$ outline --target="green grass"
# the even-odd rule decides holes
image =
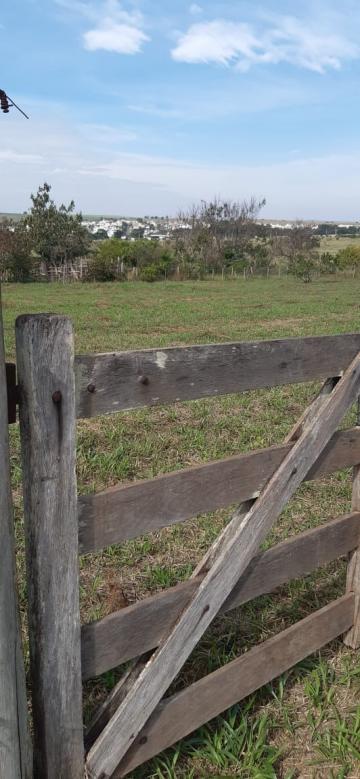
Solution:
[[[69,315],[73,318],[77,352],[99,351],[220,341],[347,332],[360,330],[360,282],[356,279],[321,280],[309,285],[285,277],[268,280],[155,284],[4,285],[3,296],[7,354],[14,357],[14,318],[21,313],[52,311]],[[360,708],[359,703],[360,671],[359,657],[337,641],[147,765],[135,772],[136,779],[221,777],[236,776],[246,778],[359,777]],[[81,493],[97,491],[120,481],[127,482],[280,442],[318,388],[314,383],[180,404],[83,421],[78,424],[78,488]],[[87,622],[186,578],[228,519],[230,508],[161,531],[80,559],[82,620]],[[346,564],[342,560],[215,620],[171,688],[180,689],[344,593]],[[302,486],[281,517],[267,541],[267,546],[349,510],[351,481],[349,473],[341,473]],[[23,538],[18,428],[11,427],[11,452],[16,515],[21,604],[24,611]],[[123,669],[115,669],[84,686],[84,708],[86,720],[119,677]],[[354,423],[354,412],[349,413],[346,424]]]
[[[360,236],[326,236],[321,239],[321,251],[326,252],[333,254],[337,254],[341,250],[345,249],[349,246],[360,246]]]

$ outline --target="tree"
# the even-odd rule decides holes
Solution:
[[[324,252],[320,255],[319,262],[319,267],[320,273],[325,274],[335,274],[339,269],[338,254],[332,254],[329,252]]]
[[[108,238],[108,234],[106,230],[102,228],[100,228],[95,232],[91,234],[90,235],[91,239],[95,241],[98,240],[107,240]]]
[[[234,262],[244,264],[246,254],[252,251],[252,241],[259,230],[256,220],[260,211],[265,204],[265,199],[258,201],[254,198],[240,202],[223,200],[216,198],[210,202],[204,201],[198,206],[193,206],[188,212],[179,214],[179,220],[190,229],[180,229],[175,233],[176,247],[176,252],[180,260],[185,257],[188,263],[199,269],[199,275],[203,275],[210,271],[222,272],[229,264],[229,260],[233,257]]]
[[[32,205],[30,212],[25,219],[25,224],[30,234],[31,240],[36,251],[48,267],[59,267],[72,261],[77,257],[84,255],[88,250],[90,239],[88,231],[82,226],[82,213],[74,213],[75,205],[73,200],[67,207],[63,203],[58,208],[50,196],[51,188],[49,184],[45,183],[38,190],[36,195],[31,195]]]
[[[0,226],[0,264],[1,270],[6,272],[8,277],[13,281],[18,281],[23,282],[31,280],[33,270],[35,266],[35,259],[32,250],[31,238],[28,230],[23,220],[17,222],[2,222]]]
[[[319,238],[310,227],[297,224],[284,237],[282,245],[283,254],[287,259],[289,272],[307,283],[311,281],[313,275],[318,265],[318,251],[320,243]]]
[[[345,270],[350,269],[354,277],[360,265],[360,246],[356,245],[353,246],[349,246],[342,250],[338,252],[337,257],[337,263],[340,268]]]

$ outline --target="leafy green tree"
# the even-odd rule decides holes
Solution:
[[[124,262],[122,258],[122,241],[115,238],[102,241],[96,248],[88,264],[87,276],[90,280],[101,281],[111,281],[124,278]]]
[[[2,271],[6,273],[9,279],[20,282],[30,281],[32,277],[32,273],[36,266],[36,259],[32,250],[32,244],[30,235],[23,220],[17,222],[13,222],[2,223],[0,227],[0,266]]]
[[[355,276],[360,265],[360,246],[356,245],[352,246],[349,246],[338,252],[337,257],[337,261],[340,268],[346,270],[351,270],[354,277]]]
[[[108,234],[105,229],[100,228],[102,229],[98,229],[95,233],[90,234],[91,239],[95,241],[100,240],[107,240],[108,238]]]
[[[291,257],[289,263],[289,272],[297,278],[301,279],[304,283],[309,283],[312,279],[315,268],[313,257],[310,255],[306,255],[299,253]]]
[[[75,205],[73,200],[67,207],[63,204],[57,207],[50,195],[51,189],[50,184],[44,183],[38,190],[36,195],[31,195],[32,205],[30,212],[25,219],[25,224],[29,232],[32,243],[36,251],[48,267],[60,267],[87,253],[90,241],[89,233],[82,224],[82,213],[75,213]]]
[[[319,258],[318,252],[320,244],[320,240],[311,227],[296,224],[284,237],[282,245],[283,254],[287,259],[289,272],[298,278],[300,278],[306,283],[311,281],[315,272],[318,268]]]
[[[138,278],[149,281],[154,281],[165,278],[175,269],[175,257],[171,246],[166,244],[141,239],[136,241],[125,241],[114,237],[98,245],[88,265],[88,277],[99,281],[121,279],[126,278],[126,271],[134,267],[138,268]]]
[[[339,270],[339,266],[338,255],[331,254],[330,252],[324,252],[320,255],[319,262],[319,267],[320,273],[325,274],[335,274]]]

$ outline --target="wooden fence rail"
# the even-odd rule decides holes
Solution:
[[[257,496],[291,449],[290,443],[231,457],[223,460],[189,468],[125,486],[113,487],[95,495],[79,496],[78,501],[79,535],[79,548],[81,553],[96,552],[112,544],[125,541],[176,523],[182,522],[195,516],[229,506],[233,503],[246,501]],[[331,441],[305,479],[317,479],[334,471],[354,466],[360,459],[360,427],[336,432]]]
[[[146,598],[94,622],[84,625],[82,629],[82,671],[84,679],[99,675],[156,647],[165,633],[169,630],[176,616],[187,604],[199,584],[196,580],[190,579],[178,585]],[[293,579],[300,578],[356,549],[360,542],[360,513],[355,513],[339,518],[289,539],[254,557],[244,576],[240,578],[220,612],[229,611],[253,599],[270,592]]]
[[[257,389],[310,381],[339,375],[348,365],[360,349],[360,334],[347,335],[311,337],[185,347],[77,356],[75,361],[76,375],[77,417],[86,417],[168,403],[211,397]]]
[[[34,744],[34,772],[37,779],[75,779],[121,777],[343,633],[350,647],[360,646],[360,506],[359,501],[360,427],[337,431],[341,418],[360,393],[360,334],[356,334],[74,356],[72,327],[68,319],[51,315],[21,316],[16,323],[18,387],[14,367],[8,368],[7,383],[10,404],[6,412],[5,373],[1,374],[0,423],[14,422],[19,402],[22,455]],[[285,443],[126,485],[119,485],[96,494],[77,496],[75,471],[76,419],[157,405],[302,382],[323,380],[330,376],[317,398],[301,417]],[[189,580],[181,583],[80,628],[78,557],[232,504],[242,504]],[[164,698],[170,683],[207,627],[215,617],[350,553],[351,558],[345,595],[175,695]],[[343,468],[354,468],[351,512],[288,539],[263,552],[257,548],[283,507],[304,479],[317,479]],[[100,708],[83,739],[82,682],[140,656],[140,663],[135,664]],[[30,779],[31,772],[14,773],[8,779]],[[0,629],[4,623],[0,591]],[[0,630],[0,691],[2,642]],[[13,559],[10,537],[9,560]],[[26,752],[13,750],[13,757]],[[0,776],[2,754],[0,738]]]

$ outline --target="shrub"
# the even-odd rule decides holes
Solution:
[[[144,266],[140,271],[139,276],[140,280],[148,282],[154,282],[160,280],[164,278],[164,272],[160,264],[155,263]]]
[[[334,255],[328,252],[323,252],[320,257],[319,268],[321,273],[326,274],[332,274],[336,273],[339,268],[338,255]]]
[[[104,282],[109,281],[122,280],[126,277],[124,273],[121,269],[121,266],[118,258],[116,258],[109,256],[103,256],[96,252],[91,258],[88,264],[86,278],[86,280]]]
[[[316,267],[315,263],[314,258],[311,254],[307,255],[301,254],[297,254],[291,258],[289,264],[289,272],[296,277],[301,279],[303,282],[308,283],[312,280],[312,277]]]

